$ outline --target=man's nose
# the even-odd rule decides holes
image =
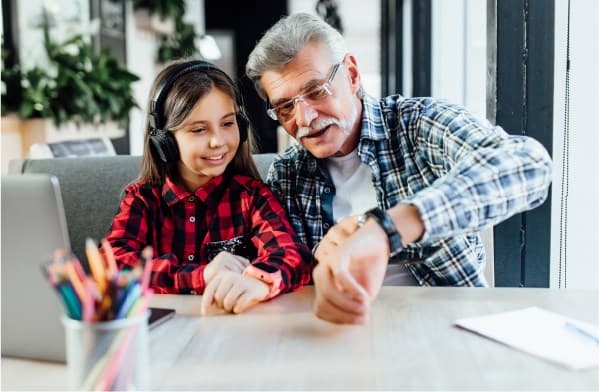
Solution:
[[[296,122],[299,127],[308,127],[311,123],[318,115],[317,111],[309,104],[302,100],[298,100],[296,103]]]

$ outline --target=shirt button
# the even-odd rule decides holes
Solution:
[[[195,216],[191,216],[190,218],[189,216],[189,221],[193,223],[194,221],[195,223]]]
[[[330,192],[330,188],[326,187],[324,189],[324,193],[327,194],[331,193]]]
[[[327,229],[331,226],[327,223],[324,223],[323,226],[323,228]]]
[[[193,196],[189,196],[188,199],[189,202],[193,202],[195,199],[195,197]]]
[[[190,261],[194,260],[194,256],[195,255],[191,254],[189,255],[188,256],[188,260]]]
[[[190,290],[189,294],[194,295],[196,295],[197,294],[195,290]]]

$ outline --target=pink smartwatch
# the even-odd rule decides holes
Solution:
[[[244,269],[243,275],[255,278],[265,283],[269,286],[269,292],[263,300],[267,300],[273,298],[281,292],[282,282],[283,284],[281,272],[280,270],[276,270],[276,272],[267,272],[262,269],[250,264],[249,266]]]

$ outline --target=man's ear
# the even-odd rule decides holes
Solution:
[[[352,93],[356,94],[360,87],[361,83],[361,79],[357,61],[354,55],[348,53],[345,58],[344,63],[349,80]]]

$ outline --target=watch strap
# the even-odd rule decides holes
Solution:
[[[396,256],[403,248],[401,240],[401,236],[390,216],[386,211],[377,207],[364,212],[364,218],[370,217],[374,219],[380,227],[384,230],[387,235],[389,244],[390,254],[390,258]],[[359,221],[360,224],[360,218]]]

